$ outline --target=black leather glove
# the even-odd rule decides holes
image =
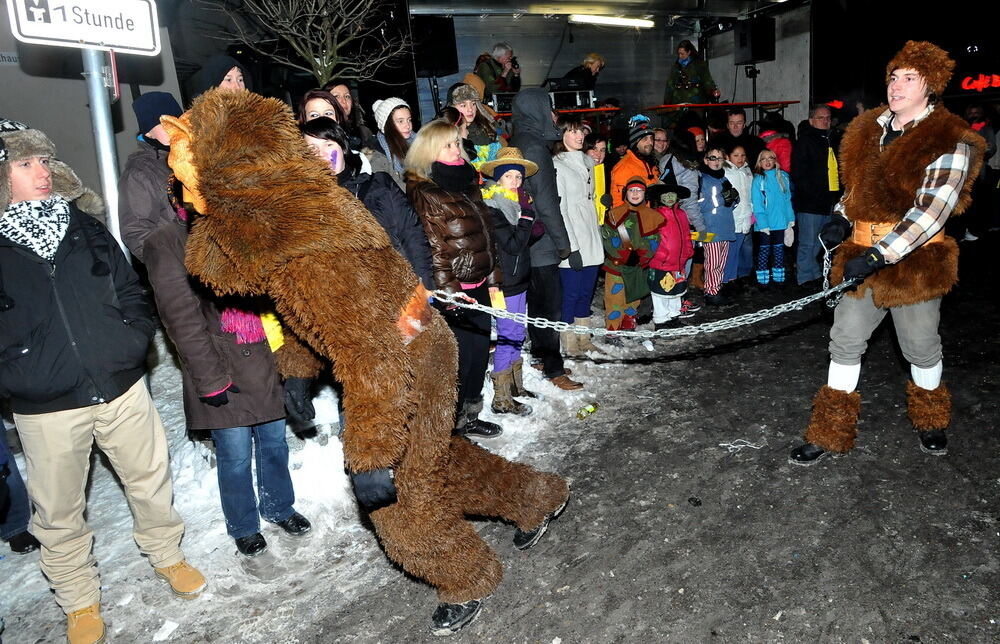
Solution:
[[[583,264],[582,257],[579,251],[572,251],[568,259],[569,264],[570,268],[577,270],[583,269]]]
[[[315,418],[315,410],[312,401],[311,391],[313,379],[308,378],[289,377],[284,381],[284,404],[287,415],[298,423],[307,423]]]
[[[855,279],[862,280],[886,265],[884,258],[878,249],[874,247],[870,247],[864,251],[861,255],[850,260],[845,264],[844,273],[844,281]]]
[[[234,384],[230,384],[227,388],[220,392],[210,396],[200,396],[199,399],[206,404],[217,408],[227,404],[229,401],[228,392],[236,393],[240,393],[239,388]]]
[[[601,195],[599,200],[601,204],[607,208],[611,208],[613,202],[609,193]]]
[[[844,217],[838,214],[834,214],[830,221],[822,226],[818,237],[826,249],[831,249],[844,241],[850,233],[851,229],[851,223]]]
[[[556,249],[560,260],[563,260],[568,258],[572,252],[571,249]]]
[[[731,207],[740,202],[740,198],[737,189],[733,187],[729,187],[722,191],[722,195],[725,207]]]
[[[385,506],[395,503],[397,499],[397,494],[394,482],[394,470],[389,467],[376,470],[355,473],[351,473],[350,476],[359,505],[367,512],[372,512]]]

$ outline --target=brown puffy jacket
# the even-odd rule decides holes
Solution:
[[[449,192],[430,180],[407,173],[407,196],[420,217],[431,248],[433,276],[437,288],[457,292],[462,290],[461,284],[478,283],[485,279],[488,286],[501,286],[502,272],[492,232],[492,215],[482,199],[479,188],[473,185],[461,192]]]

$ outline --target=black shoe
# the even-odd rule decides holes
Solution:
[[[730,304],[730,300],[723,295],[717,294],[716,295],[706,294],[704,298],[705,304],[711,306],[725,306]]]
[[[24,531],[14,536],[8,540],[8,544],[12,552],[19,554],[27,554],[39,549],[40,544],[37,540],[31,533]]]
[[[297,512],[293,512],[291,516],[285,520],[275,523],[279,526],[287,533],[294,536],[303,536],[311,530],[311,523],[303,516]]]
[[[477,418],[468,420],[461,430],[461,434],[492,438],[501,435],[503,431],[500,425],[487,421]]]
[[[264,552],[267,548],[267,544],[263,536],[259,532],[252,535],[235,539],[236,546],[241,554],[248,557],[255,557]]]
[[[686,325],[678,318],[673,318],[663,322],[654,324],[654,330],[659,331],[665,329],[673,329],[680,328]]]
[[[432,634],[436,636],[447,636],[455,633],[473,622],[478,616],[482,607],[482,600],[471,600],[471,601],[459,604],[449,604],[445,603],[439,604],[432,616]]]
[[[937,456],[947,455],[947,438],[945,434],[945,430],[939,430],[922,431],[918,432],[920,443],[920,449],[925,453]]]
[[[811,466],[827,454],[826,450],[812,443],[807,442],[802,445],[792,450],[789,457],[789,462],[794,465],[805,466]]]
[[[532,530],[527,532],[517,529],[514,536],[513,541],[514,546],[519,550],[525,550],[530,548],[536,544],[545,533],[550,522],[558,517],[563,511],[568,503],[568,497],[562,505],[545,517],[539,526]]]

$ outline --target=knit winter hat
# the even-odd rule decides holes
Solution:
[[[160,124],[160,116],[167,115],[179,117],[183,112],[176,100],[171,94],[164,92],[150,92],[140,96],[133,102],[132,107],[137,119],[140,134],[145,134]]]
[[[10,169],[11,163],[33,157],[48,157],[51,175],[53,192],[71,201],[79,199],[77,205],[82,210],[91,214],[103,213],[103,202],[96,194],[83,186],[81,181],[69,166],[55,158],[56,148],[50,139],[42,132],[19,122],[0,117],[0,213],[4,212],[10,204],[12,194]]]
[[[373,103],[372,110],[377,126],[380,131],[385,132],[385,125],[392,111],[398,107],[404,107],[409,108],[408,103],[400,98],[393,97],[382,100],[378,100]]]
[[[645,192],[647,189],[647,184],[645,180],[638,176],[634,176],[627,181],[622,190],[622,198],[627,202],[627,194],[630,188],[636,186],[641,187]]]
[[[946,51],[931,42],[910,40],[902,48],[888,64],[886,68],[886,83],[888,84],[891,74],[898,69],[913,69],[919,72],[924,78],[931,92],[940,96],[943,92],[951,78],[956,62],[951,59]]]
[[[641,121],[638,117],[643,115],[638,115],[631,118],[628,139],[629,148],[634,148],[639,141],[647,136],[653,136],[654,132],[647,118],[643,116]]]

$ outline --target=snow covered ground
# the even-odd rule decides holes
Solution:
[[[404,574],[384,557],[371,530],[363,525],[343,467],[335,390],[326,386],[316,398],[318,432],[304,441],[289,432],[290,464],[297,499],[296,508],[313,522],[313,532],[304,539],[290,538],[273,525],[261,524],[270,549],[255,560],[240,557],[225,530],[210,443],[190,439],[185,431],[180,375],[160,333],[156,339],[150,383],[154,399],[168,432],[176,507],[187,525],[182,546],[189,561],[201,569],[209,580],[209,590],[196,600],[186,601],[172,597],[165,583],[156,578],[131,537],[131,518],[125,496],[106,459],[95,448],[88,499],[88,521],[95,533],[95,551],[101,573],[103,613],[112,638],[121,641],[294,641],[295,626],[310,617],[302,611],[328,611],[350,600],[362,589],[367,591],[398,580]],[[38,553],[18,557],[5,549],[0,556],[0,578],[5,580],[0,614],[7,620],[3,636],[8,642],[62,641],[66,623],[38,567]],[[503,419],[504,435],[487,443],[491,450],[513,459],[536,441],[541,428],[566,417],[575,417],[576,411],[595,397],[585,391],[560,393],[530,368],[526,374],[527,387],[551,395],[534,402],[535,413],[528,418]],[[547,460],[552,446],[537,446],[529,460],[536,464]],[[486,401],[493,396],[487,379]],[[296,596],[294,601],[284,601],[289,594]]]

